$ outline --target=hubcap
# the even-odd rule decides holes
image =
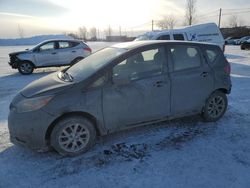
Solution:
[[[218,96],[216,96],[211,99],[210,100],[208,106],[208,112],[209,116],[211,116],[213,118],[218,118],[223,112],[225,108],[225,102],[223,98],[224,97]]]
[[[86,127],[85,125],[79,124],[74,124],[66,127],[62,130],[59,136],[59,144],[61,147],[63,149],[68,152],[75,152],[79,151],[85,147],[89,141],[90,135],[89,131]]]
[[[23,73],[30,73],[32,70],[32,65],[29,63],[22,63],[22,66],[21,64],[20,68]]]

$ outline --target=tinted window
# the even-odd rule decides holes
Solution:
[[[69,42],[64,41],[60,41],[59,44],[59,48],[69,48],[70,46]]]
[[[157,48],[149,50],[148,50],[135,54],[124,60],[113,68],[113,82],[118,84],[120,80],[135,80],[161,74],[162,70],[162,66],[165,61],[165,53],[164,48]]]
[[[156,40],[170,40],[170,35],[163,35],[161,36]]]
[[[219,53],[217,50],[213,49],[214,50],[210,49],[207,49],[206,52],[207,58],[210,63],[213,63],[217,57],[218,57]]]
[[[41,46],[40,47],[40,51],[43,51],[50,50],[54,49],[54,42],[50,42],[45,44]]]
[[[80,44],[77,42],[70,42],[70,47],[74,47]]]
[[[173,35],[174,39],[175,40],[184,40],[184,38],[183,34],[175,34]]]
[[[171,47],[171,53],[173,61],[174,70],[176,71],[181,70],[198,67],[200,66],[200,57],[199,52],[197,48],[193,47],[179,45],[177,46]]]

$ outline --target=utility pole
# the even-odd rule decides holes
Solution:
[[[220,29],[221,21],[222,9],[220,7],[219,14],[219,21],[218,26]]]
[[[152,31],[154,31],[154,20],[152,20]]]

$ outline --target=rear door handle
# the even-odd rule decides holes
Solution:
[[[53,54],[53,55],[58,53],[55,52],[50,53]]]
[[[75,53],[77,51],[72,51],[70,52]]]
[[[156,81],[153,85],[153,86],[157,87],[161,87],[165,84],[164,83],[163,81]]]
[[[199,75],[204,78],[208,76],[208,72],[203,72]]]

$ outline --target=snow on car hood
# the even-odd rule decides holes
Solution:
[[[19,92],[25,97],[34,97],[34,96],[46,93],[46,94],[51,95],[55,94],[69,87],[72,87],[74,83],[70,82],[64,82],[57,77],[58,72],[55,72],[32,82],[25,87]]]

